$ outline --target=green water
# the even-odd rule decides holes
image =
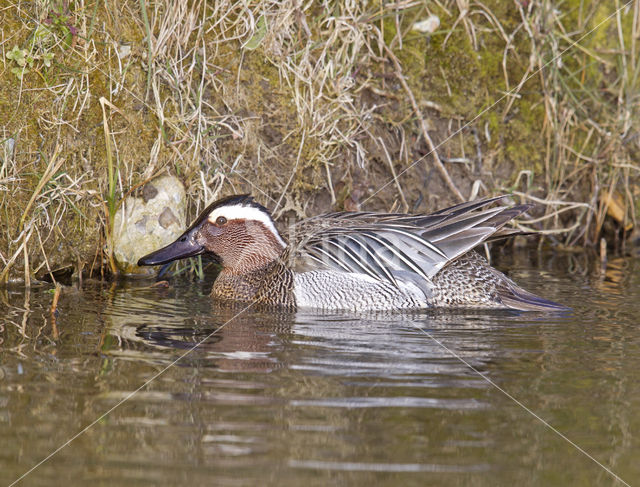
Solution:
[[[248,310],[233,318],[239,309],[218,309],[207,297],[211,283],[172,282],[168,288],[149,288],[149,283],[93,283],[63,288],[53,330],[50,310],[53,295],[48,289],[0,291],[0,485],[9,485],[79,433],[85,431],[22,479],[17,485],[369,485],[623,485],[605,467],[631,485],[640,485],[640,259],[612,259],[605,272],[584,256],[519,255],[498,261],[498,266],[527,289],[572,307],[572,313],[549,315],[535,314],[460,312],[360,316],[303,312],[282,314]],[[205,343],[189,353],[194,344],[213,333]]]

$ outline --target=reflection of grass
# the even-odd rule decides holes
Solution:
[[[205,267],[202,256],[197,256],[185,260],[177,261],[167,265],[163,268],[158,276],[160,278],[171,278],[186,274],[193,276],[198,280],[202,281],[205,277],[204,271]]]
[[[640,141],[638,36],[634,32],[640,0],[583,39],[579,39],[610,14],[617,3],[571,0],[559,4],[543,0],[511,3],[494,0],[482,2],[332,2],[329,10],[315,3],[223,0],[214,3],[170,0],[113,3],[49,2],[14,3],[1,12],[4,30],[13,33],[1,49],[3,93],[9,93],[0,105],[0,141],[16,141],[14,153],[0,156],[1,277],[69,263],[102,269],[110,259],[110,236],[120,197],[156,174],[170,170],[185,179],[193,215],[219,193],[250,191],[280,216],[356,207],[426,211],[463,197],[513,190],[544,209],[528,222],[530,227],[550,232],[549,239],[566,246],[596,242],[612,222],[614,231],[637,218]],[[427,35],[412,30],[413,24],[431,15],[440,17],[440,29]],[[53,174],[45,186],[38,186],[51,160],[64,162],[64,178]],[[10,70],[30,63],[35,73],[17,79]],[[616,200],[617,219],[605,224],[606,206]],[[476,120],[475,116],[507,92],[507,98]],[[78,255],[59,257],[57,249],[72,249]],[[579,40],[561,60],[547,63]],[[381,193],[368,202],[368,196],[388,182]],[[56,54],[47,68],[43,55]],[[440,144],[470,121],[470,126]]]

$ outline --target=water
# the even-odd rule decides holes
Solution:
[[[622,485],[593,458],[632,485],[640,484],[640,276],[640,259],[612,259],[604,273],[584,256],[517,255],[502,259],[497,265],[529,290],[573,307],[572,313],[549,315],[501,312],[452,312],[362,316],[311,313],[281,314],[249,310],[233,318],[240,309],[219,309],[207,297],[211,283],[175,282],[169,288],[149,287],[149,283],[85,283],[82,290],[66,287],[59,301],[55,337],[50,310],[53,295],[48,289],[0,292],[0,485],[10,484],[86,427],[84,432],[24,478],[19,485],[317,485]],[[543,423],[543,419],[590,455],[592,459]],[[189,353],[194,344],[213,333],[203,345]]]

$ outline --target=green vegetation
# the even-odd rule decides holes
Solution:
[[[124,196],[163,171],[177,174],[184,182],[195,214],[208,198],[231,192],[250,191],[279,217],[299,217],[333,209],[355,209],[429,211],[464,198],[509,192],[538,206],[522,227],[544,231],[548,242],[559,247],[594,246],[605,236],[610,243],[622,242],[640,217],[639,19],[640,0],[624,6],[619,2],[530,0],[471,2],[448,0],[416,2],[241,2],[230,0],[211,2],[168,0],[129,2],[39,0],[11,3],[1,10],[0,92],[0,283],[15,280],[30,282],[50,272],[74,270],[101,276],[113,269],[109,243],[113,216]],[[419,32],[412,27],[432,15],[440,21],[434,32]]]

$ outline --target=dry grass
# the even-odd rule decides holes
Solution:
[[[569,17],[553,9],[552,3],[543,2],[536,8],[520,9],[523,27],[531,42],[530,70],[540,69],[539,84],[542,90],[545,113],[544,133],[546,148],[543,186],[545,190],[544,199],[535,198],[529,194],[523,196],[545,206],[545,215],[530,223],[543,223],[547,232],[555,234],[567,246],[598,244],[612,194],[619,193],[624,201],[620,226],[629,228],[630,223],[637,227],[638,208],[633,203],[638,200],[638,180],[640,148],[640,90],[640,65],[637,58],[640,23],[640,2],[616,3],[615,10],[598,2],[586,3]]]
[[[220,193],[251,191],[280,217],[301,216],[335,208],[399,209],[403,211],[427,211],[457,200],[509,190],[542,208],[524,225],[546,232],[551,242],[568,247],[598,244],[602,234],[613,240],[630,221],[636,225],[639,175],[638,56],[640,0],[634,0],[607,21],[618,5],[568,0],[557,10],[549,0],[517,1],[518,13],[499,2],[461,0],[374,2],[235,1],[118,0],[106,11],[103,3],[80,0],[70,3],[41,0],[32,3],[10,2],[0,9],[0,88],[5,97],[0,104],[0,281],[25,280],[66,268],[102,273],[109,261],[109,221],[120,200],[150,178],[169,170],[184,179],[194,214]],[[432,35],[412,31],[413,23],[437,14],[442,24]],[[33,58],[28,72],[16,73],[15,46]],[[615,194],[623,215],[617,220],[605,217]]]

